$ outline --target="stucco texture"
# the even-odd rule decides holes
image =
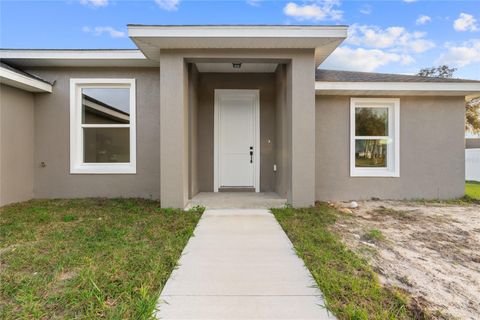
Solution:
[[[285,64],[280,64],[277,68],[275,74],[275,84],[276,106],[275,113],[276,133],[275,156],[277,170],[275,173],[275,192],[283,198],[287,198],[288,194],[288,186],[290,182],[288,179],[288,173],[291,172],[291,168],[289,167],[291,160],[288,150],[288,144],[292,142],[289,138],[289,130],[287,110],[287,91],[286,66]]]
[[[16,202],[28,200],[33,197],[34,165],[33,161],[34,151],[33,143],[34,139],[34,99],[31,93],[8,86],[4,85],[0,85],[0,206]]]
[[[374,197],[385,199],[446,199],[464,196],[465,155],[464,146],[464,97],[400,97],[400,178],[368,177],[349,177],[350,119],[350,96],[316,96],[316,200],[344,200],[367,199]]]
[[[159,140],[160,134],[159,123],[160,119],[159,96],[159,68],[44,68],[40,69],[29,70],[44,79],[55,82],[52,94],[35,95],[34,144],[34,198],[114,197],[137,197],[158,199],[160,194],[160,169]],[[70,131],[69,127],[70,117],[70,78],[136,78],[137,150],[137,174],[70,174]],[[45,167],[40,166],[41,161],[46,163]]]

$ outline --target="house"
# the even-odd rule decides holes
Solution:
[[[135,50],[29,50],[1,49],[1,83],[1,204],[36,198],[106,197],[139,197],[160,199],[162,207],[184,207],[187,201],[200,192],[242,191],[275,192],[297,207],[313,205],[316,200],[341,200],[377,198],[452,198],[464,195],[465,159],[464,114],[465,96],[480,93],[480,81],[430,78],[402,75],[321,70],[322,63],[347,36],[347,26],[176,26],[128,25],[129,35],[139,49]]]

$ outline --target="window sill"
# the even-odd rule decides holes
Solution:
[[[132,164],[107,164],[109,165],[101,164],[84,164],[78,165],[71,167],[70,174],[136,174],[136,166]]]
[[[350,177],[379,177],[396,178],[400,177],[400,176],[399,172],[392,171],[386,170],[380,170],[356,169],[350,172]]]

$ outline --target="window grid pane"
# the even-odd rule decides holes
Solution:
[[[355,138],[355,167],[360,168],[387,168],[388,148],[389,141],[387,136],[387,139],[359,139]]]
[[[355,136],[384,136],[388,135],[389,130],[388,126],[389,116],[389,109],[386,107],[355,107]]]
[[[83,159],[84,163],[126,163],[130,162],[130,128],[83,128],[83,141],[84,152]]]
[[[81,88],[81,111],[82,115],[81,120],[82,124],[128,124],[130,121],[130,88]]]

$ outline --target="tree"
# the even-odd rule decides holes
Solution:
[[[480,96],[475,98],[471,99],[466,102],[466,114],[465,129],[474,133],[480,133]],[[446,65],[442,65],[437,67],[424,68],[419,71],[418,76],[448,78],[452,78],[454,73],[458,69]]]
[[[447,65],[440,65],[442,66],[421,69],[417,75],[427,77],[433,77],[448,78],[452,78],[454,73],[457,69],[452,67],[450,67]]]
[[[466,130],[476,134],[480,134],[480,97],[477,97],[467,102],[466,107]]]

